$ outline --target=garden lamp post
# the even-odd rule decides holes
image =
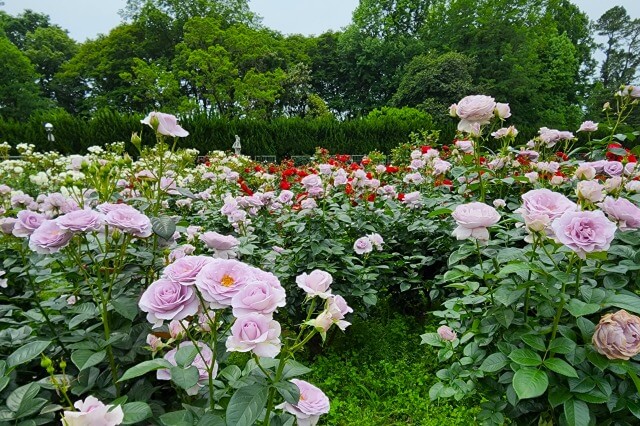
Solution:
[[[53,125],[50,123],[46,123],[44,126],[47,133],[47,140],[50,142],[54,142],[55,140],[53,133]]]
[[[241,151],[241,146],[240,137],[237,135],[235,135],[235,141],[232,147],[234,149],[235,155],[240,155]]]

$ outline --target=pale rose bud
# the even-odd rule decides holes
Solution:
[[[594,132],[598,130],[598,123],[594,123],[593,121],[586,121],[584,122],[583,122],[578,130],[578,132]]]
[[[78,299],[77,296],[73,295],[70,295],[66,300],[67,304],[70,305],[74,305],[76,304]]]
[[[602,317],[595,330],[592,338],[592,342],[596,350],[601,354],[612,360],[617,359],[627,360],[632,357],[640,353],[640,318],[634,315],[631,315],[624,310],[620,310],[613,314],[607,314]]]
[[[169,324],[168,329],[169,327],[169,331],[171,338],[176,339],[180,339],[185,332],[185,331],[180,321],[176,320],[172,320]]]
[[[625,184],[625,189],[630,192],[633,192],[640,193],[640,181],[631,181]]]
[[[456,105],[455,103],[451,105],[449,109],[449,115],[454,118],[457,117],[457,103]]]
[[[501,199],[497,199],[493,201],[493,204],[495,208],[503,208],[507,205],[506,204],[505,200]]]
[[[150,346],[152,351],[154,352],[158,351],[161,347],[162,343],[161,339],[153,334],[148,334],[146,341],[146,343]]]
[[[556,186],[560,185],[564,182],[564,178],[562,176],[554,175],[550,180],[550,184]]]
[[[578,182],[577,187],[577,193],[578,197],[593,203],[601,202],[604,198],[604,192],[603,194],[604,187],[596,181],[588,180],[590,181],[582,181]]]
[[[588,164],[580,164],[576,170],[574,174],[574,175],[577,179],[581,179],[590,180],[594,179],[596,174],[596,169],[592,166]]]
[[[437,330],[437,332],[439,336],[442,340],[449,341],[454,341],[457,337],[457,335],[455,331],[454,331],[449,327],[445,325],[441,325]]]
[[[602,111],[606,111],[611,109],[610,103],[608,102],[606,102],[603,106],[603,107]]]
[[[614,177],[612,177],[606,180],[604,184],[605,189],[609,192],[613,191],[620,187],[622,183],[622,178],[618,176]]]
[[[495,113],[498,118],[503,119],[509,118],[511,115],[510,108],[508,103],[496,103]]]
[[[531,183],[533,183],[537,181],[539,176],[537,172],[528,172],[530,173],[526,173],[524,176],[528,178]]]

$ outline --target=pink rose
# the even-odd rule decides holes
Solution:
[[[598,123],[594,123],[593,121],[584,121],[578,130],[578,132],[594,132],[598,130]]]
[[[442,340],[447,341],[454,341],[457,337],[457,335],[455,331],[454,331],[449,327],[445,325],[441,325],[437,330],[437,333]]]
[[[481,125],[489,123],[494,114],[496,106],[495,99],[491,97],[483,95],[475,95],[465,97],[457,104],[456,113],[461,120],[458,125],[458,130],[473,133],[477,133],[476,125]]]
[[[44,215],[27,210],[23,210],[17,213],[17,220],[14,224],[12,232],[14,236],[19,237],[27,237],[31,235],[35,230],[39,228],[46,219]]]
[[[190,133],[177,124],[177,119],[174,115],[158,112],[151,112],[145,119],[141,120],[141,123],[146,124],[153,128],[158,133],[165,136],[176,137],[186,137]]]
[[[592,338],[592,342],[596,350],[601,354],[612,360],[619,359],[626,360],[637,355],[640,351],[640,318],[634,315],[631,315],[624,310],[621,310],[613,314],[607,314],[602,317],[595,330]]]
[[[611,197],[607,197],[601,205],[602,210],[609,216],[609,218],[617,222],[621,231],[626,231],[638,229],[640,228],[640,208],[626,199],[622,198],[615,199]]]
[[[210,305],[213,309],[223,308],[232,304],[232,298],[246,285],[256,279],[255,274],[255,269],[246,264],[236,260],[218,259],[213,259],[208,264],[204,266],[198,274],[195,282],[196,286],[202,294],[202,296]]]
[[[112,405],[106,405],[96,398],[92,396],[88,396],[84,401],[80,400],[73,403],[77,411],[64,411],[62,419],[62,424],[66,426],[113,426],[120,425],[124,419],[124,414],[121,406],[116,406],[114,409]]]
[[[577,253],[580,258],[585,259],[587,253],[594,252],[604,251],[608,249],[613,238],[617,228],[615,224],[606,218],[603,212],[599,211],[568,211],[552,222],[551,226],[558,241]]]
[[[280,351],[281,345],[279,337],[281,333],[281,329],[280,324],[269,317],[258,313],[252,313],[237,318],[231,329],[231,334],[225,343],[228,351],[246,352],[251,351],[261,357],[275,358]]]
[[[297,379],[293,379],[290,381],[297,386],[300,392],[300,396],[299,401],[295,405],[285,402],[276,407],[296,416],[298,426],[312,426],[317,424],[320,415],[328,413],[330,409],[330,403],[328,397],[317,387],[305,381]]]
[[[458,226],[452,234],[459,240],[466,239],[472,237],[483,242],[489,240],[489,233],[487,227],[491,226],[497,223],[501,217],[495,208],[480,202],[474,202],[457,206],[452,215]]]
[[[455,142],[455,146],[461,151],[468,154],[472,154],[474,151],[474,146],[473,141],[467,140],[456,140]]]
[[[595,178],[596,174],[596,170],[593,166],[588,163],[581,163],[577,168],[574,175],[577,179],[582,179],[591,180]]]
[[[532,230],[538,232],[543,230],[554,220],[559,217],[567,211],[573,211],[577,210],[577,205],[562,194],[546,189],[532,190],[522,195],[523,205],[514,212],[521,214],[527,227]],[[533,223],[538,224],[544,224],[542,227],[538,226],[532,227]]]
[[[58,217],[56,220],[61,228],[69,230],[73,232],[88,232],[100,230],[104,225],[105,218],[103,214],[97,212],[92,210],[77,210]]]
[[[310,175],[305,176],[300,182],[305,188],[307,191],[315,187],[321,187],[323,183],[322,182],[321,178],[317,175],[313,174],[308,174]]]
[[[327,299],[331,293],[330,285],[333,283],[333,279],[330,273],[320,270],[313,270],[310,274],[304,273],[296,277],[296,284],[307,293],[307,297],[312,298],[317,296],[323,299]]]
[[[198,383],[185,391],[190,396],[197,395],[200,388],[208,385],[209,377],[208,369],[212,368],[212,379],[217,376],[218,365],[214,358],[213,352],[208,345],[202,342],[197,342],[199,352],[189,366],[194,366],[198,369],[199,377]],[[177,365],[175,358],[178,349],[186,347],[194,347],[193,342],[188,341],[180,343],[179,348],[175,348],[165,354],[164,359],[174,366]],[[171,380],[171,370],[167,369],[159,369],[156,374],[158,380]]]
[[[603,172],[612,177],[616,177],[621,176],[624,171],[624,167],[622,163],[618,161],[608,161],[604,163]]]
[[[212,231],[210,232],[206,232],[200,235],[200,240],[204,242],[207,246],[209,248],[213,250],[216,257],[223,259],[236,258],[236,254],[235,251],[241,241],[230,235],[226,236]]]
[[[162,342],[161,338],[158,337],[153,334],[148,334],[147,337],[146,342],[154,353],[158,351],[162,346]]]
[[[495,112],[496,116],[501,119],[503,120],[507,118],[511,117],[511,115],[510,108],[508,103],[496,103]]]
[[[110,226],[114,227],[137,237],[144,238],[149,237],[152,233],[152,225],[150,219],[145,215],[134,209],[118,208],[119,209],[114,209],[105,214],[105,222]]]
[[[199,302],[196,294],[193,288],[189,286],[185,286],[167,279],[161,278],[150,285],[143,294],[139,302],[139,306],[142,311],[147,312],[147,320],[152,323],[154,328],[161,326],[164,320],[181,320],[196,314],[198,310]]]
[[[265,315],[271,315],[279,307],[284,307],[286,304],[286,292],[277,279],[271,282],[259,280],[250,282],[236,293],[232,298],[233,315],[237,317],[255,312]]]
[[[204,266],[214,259],[204,256],[186,256],[177,260],[165,268],[163,272],[163,277],[173,282],[188,286],[195,284],[196,277]]]
[[[577,187],[577,192],[579,197],[592,203],[596,203],[602,201],[604,197],[604,193],[603,192],[604,188],[601,184],[596,181],[590,180],[578,182]]]
[[[0,232],[7,235],[11,235],[15,226],[15,224],[19,221],[15,218],[0,218]]]
[[[366,236],[364,236],[356,240],[353,247],[356,254],[360,255],[369,253],[373,251],[373,246],[371,240]]]
[[[29,247],[34,251],[41,254],[52,254],[67,246],[73,235],[70,231],[63,229],[54,220],[45,220],[31,235],[29,239]]]

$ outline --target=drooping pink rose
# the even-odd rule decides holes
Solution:
[[[592,338],[592,342],[596,350],[601,354],[612,360],[620,359],[626,360],[637,355],[640,351],[640,317],[630,314],[624,310],[619,310],[618,312],[604,315],[596,327]]]
[[[616,231],[617,227],[614,223],[607,219],[603,212],[599,210],[597,211],[568,211],[552,222],[551,226],[557,240],[575,252],[582,259],[586,258],[587,253],[604,251],[608,249]]]
[[[35,230],[39,228],[46,219],[44,215],[28,210],[23,210],[17,213],[17,220],[14,224],[12,232],[14,236],[19,237],[27,237],[31,235]]]
[[[275,358],[280,351],[281,345],[279,337],[281,333],[281,328],[279,323],[271,319],[271,317],[256,313],[252,313],[237,318],[231,329],[231,333],[226,342],[226,347],[228,351],[246,352],[251,351],[261,357]]]
[[[604,201],[601,205],[602,210],[609,216],[609,218],[617,222],[621,231],[626,231],[638,229],[640,228],[640,208],[626,199],[622,198],[615,199],[612,197],[606,197]]]
[[[210,305],[213,309],[223,308],[231,305],[233,296],[240,291],[240,289],[250,282],[255,280],[255,269],[246,264],[236,260],[218,259],[212,259],[212,261],[205,265],[197,275],[195,283],[204,298]]]
[[[198,369],[199,377],[198,383],[185,391],[189,395],[197,395],[200,388],[208,385],[209,377],[208,369],[212,369],[212,378],[217,377],[218,365],[211,349],[205,342],[197,342],[199,352],[195,357],[190,366],[194,366]],[[164,359],[168,362],[176,367],[177,363],[175,357],[178,350],[185,347],[194,347],[193,341],[186,341],[179,344],[179,348],[174,348],[165,354]],[[156,375],[158,380],[171,380],[171,370],[167,369],[158,369]]]
[[[298,426],[315,426],[318,422],[320,415],[328,413],[330,409],[330,403],[328,397],[317,387],[305,381],[297,379],[290,380],[297,386],[300,392],[300,396],[299,400],[295,405],[288,402],[281,403],[277,408],[282,409],[296,417]]]
[[[105,216],[105,222],[110,226],[117,228],[126,233],[142,238],[148,238],[152,233],[152,225],[150,219],[145,215],[134,209],[121,208],[109,211]]]
[[[488,241],[489,235],[487,228],[497,223],[501,217],[494,207],[488,205],[480,202],[474,202],[457,206],[452,215],[458,226],[452,234],[459,240],[470,238],[474,238],[480,241]]]
[[[333,278],[330,273],[320,270],[313,270],[310,274],[304,273],[296,277],[296,282],[298,286],[306,292],[308,297],[312,298],[317,296],[323,299],[327,299],[331,293],[330,285],[332,284]]]
[[[286,293],[284,289],[276,278],[277,283],[260,280],[251,281],[237,292],[232,298],[231,304],[234,316],[238,317],[254,312],[269,316],[279,307],[284,307],[286,304]]]
[[[59,217],[56,220],[61,228],[69,230],[73,232],[86,232],[97,231],[104,227],[105,219],[104,215],[93,210],[76,210]]]
[[[173,137],[185,137],[189,135],[189,132],[184,129],[177,123],[177,119],[174,115],[158,112],[152,112],[140,122],[148,125],[162,135]]]
[[[455,331],[454,331],[449,327],[445,325],[441,325],[437,330],[437,333],[442,340],[449,341],[454,341],[457,337],[457,335]]]
[[[161,278],[150,285],[143,294],[139,302],[139,306],[142,311],[147,312],[147,320],[152,323],[154,328],[161,326],[164,320],[181,320],[197,313],[199,305],[199,301],[196,293],[193,288],[189,286],[185,286],[167,279]]]
[[[29,239],[29,247],[34,251],[41,254],[50,254],[55,253],[66,246],[73,237],[73,233],[65,229],[63,229],[53,220],[45,220],[31,235]]]
[[[169,280],[187,286],[195,284],[196,277],[204,266],[213,260],[212,258],[204,256],[184,256],[166,267],[163,272],[163,276]]]
[[[120,405],[115,407],[114,409],[112,405],[106,405],[93,396],[89,396],[84,400],[75,401],[74,406],[77,411],[64,411],[62,419],[62,425],[67,426],[116,426],[121,424],[124,419],[124,413]]]

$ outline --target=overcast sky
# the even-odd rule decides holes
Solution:
[[[263,17],[263,24],[284,34],[299,33],[307,35],[318,34],[331,29],[338,30],[350,23],[352,13],[359,1],[357,0],[251,0],[250,4],[253,11]],[[52,22],[69,31],[71,37],[79,41],[84,41],[88,38],[93,38],[100,33],[107,33],[121,21],[117,11],[124,7],[127,0],[4,0],[5,5],[0,8],[13,15],[17,15],[26,9],[48,14]],[[640,0],[572,0],[594,20],[611,7],[618,5],[624,6],[632,18],[640,18]]]

